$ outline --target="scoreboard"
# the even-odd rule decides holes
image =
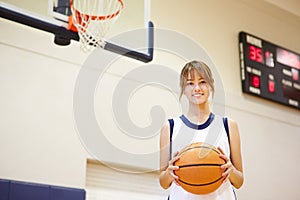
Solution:
[[[242,88],[243,92],[289,106],[300,110],[300,55],[294,52],[244,32],[240,32],[239,35],[240,65]]]

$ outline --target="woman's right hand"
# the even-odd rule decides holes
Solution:
[[[174,155],[174,157],[169,161],[168,166],[166,170],[167,173],[170,174],[173,180],[178,186],[178,181],[179,177],[176,175],[175,175],[174,171],[179,170],[179,167],[174,165],[175,162],[180,158],[179,153],[180,152],[176,152]]]

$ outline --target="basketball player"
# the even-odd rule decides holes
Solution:
[[[232,200],[236,199],[233,186],[237,189],[241,187],[244,179],[243,176],[242,159],[240,147],[240,139],[238,127],[236,122],[212,113],[210,106],[210,98],[212,98],[214,93],[214,80],[210,69],[205,63],[198,61],[192,61],[185,65],[181,72],[180,81],[181,93],[180,98],[185,95],[189,103],[188,112],[177,118],[171,119],[162,127],[160,138],[160,164],[161,168],[159,178],[161,187],[165,189],[170,188],[169,200]],[[174,162],[178,159],[178,152],[190,144],[196,142],[205,142],[218,147],[221,153],[220,157],[224,159],[226,163],[220,167],[226,171],[222,174],[224,180],[221,186],[213,192],[203,195],[198,195],[187,192],[178,184],[178,176],[174,175],[174,170],[178,170],[178,166],[174,166]]]

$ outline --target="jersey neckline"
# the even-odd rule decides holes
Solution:
[[[186,125],[190,128],[198,130],[204,129],[208,127],[211,123],[213,120],[215,115],[212,113],[211,112],[207,120],[202,124],[196,124],[190,121],[189,120],[186,116],[182,114],[180,117],[180,118],[183,122]]]

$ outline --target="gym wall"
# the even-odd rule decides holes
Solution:
[[[300,111],[292,108],[243,94],[241,90],[239,65],[238,32],[245,31],[292,50],[300,53],[300,17],[277,7],[263,0],[251,1],[243,0],[213,1],[192,0],[186,1],[152,0],[151,17],[156,28],[173,30],[190,38],[203,47],[212,59],[223,82],[225,97],[225,114],[238,122],[241,136],[245,181],[243,187],[237,191],[238,199],[297,199],[300,195],[297,185],[300,178],[297,167],[300,163],[299,151],[300,131]],[[69,46],[64,47],[53,45],[53,35],[2,19],[0,19],[1,30],[0,35],[1,40],[0,47],[2,63],[0,69],[0,89],[1,93],[0,104],[0,178],[84,189],[86,185],[87,159],[93,158],[82,144],[79,137],[73,115],[73,94],[77,76],[88,55],[80,51],[78,43],[74,42]],[[99,120],[103,120],[105,133],[120,146],[130,152],[143,145],[151,150],[158,150],[158,136],[141,145],[135,141],[125,144],[111,133],[121,132],[113,121],[111,110],[105,105],[110,105],[112,89],[122,77],[127,72],[139,66],[139,62],[121,58],[122,65],[119,69],[117,63],[106,73],[96,93],[95,113]],[[148,93],[136,98],[133,107],[130,103],[130,115],[135,123],[146,125],[150,123],[149,113],[153,105],[158,102],[165,106],[166,117],[173,117],[181,113],[176,97],[161,91],[161,87],[148,87]],[[152,63],[166,65],[179,73],[186,60],[162,51],[156,51]],[[131,163],[131,167],[157,169],[158,161],[151,166],[144,166],[140,163]],[[144,102],[144,95],[151,98]]]

